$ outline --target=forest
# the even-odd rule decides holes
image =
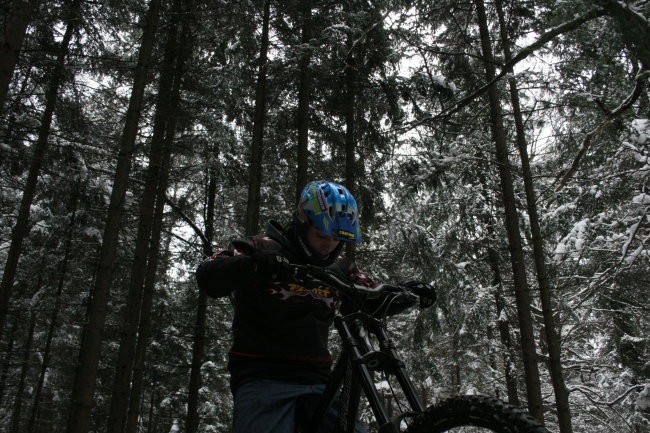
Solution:
[[[209,299],[198,291],[193,272],[207,256],[233,239],[262,232],[268,220],[288,221],[302,187],[310,180],[327,179],[343,183],[359,202],[364,242],[350,252],[366,272],[382,282],[411,277],[431,282],[438,292],[436,306],[392,317],[392,335],[427,406],[449,395],[489,394],[525,408],[555,433],[650,432],[650,69],[650,2],[643,0],[341,0],[47,0],[4,0],[0,5],[0,354],[0,430],[13,433],[230,432],[232,404],[227,367],[232,306],[229,298]]]

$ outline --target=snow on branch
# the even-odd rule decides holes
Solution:
[[[511,60],[506,63],[498,74],[489,82],[459,101],[451,107],[427,120],[433,120],[444,117],[447,117],[463,108],[485,92],[505,76],[511,73],[515,65],[525,59],[539,49],[559,35],[574,30],[586,22],[606,14],[605,10],[598,8],[593,8],[586,13],[572,20],[555,27],[544,33],[533,43],[521,49]]]
[[[639,221],[632,225],[629,230],[629,236],[622,248],[622,254],[621,261],[625,260],[629,264],[635,260],[639,252],[633,253],[631,257],[626,257],[628,253],[629,248],[632,242],[636,237],[639,230],[639,227],[646,217],[646,213],[644,212]],[[639,247],[642,248],[643,246]]]
[[[637,75],[635,88],[632,92],[618,107],[608,114],[605,120],[593,130],[586,135],[583,141],[580,149],[568,169],[556,179],[555,183],[560,182],[555,191],[561,190],[577,170],[580,163],[583,157],[591,146],[595,138],[615,119],[635,103],[642,93],[645,86],[645,81],[647,77],[647,71],[643,71]]]
[[[597,393],[593,390],[587,387],[579,385],[577,385],[570,389],[569,388],[569,393],[573,392],[578,391],[583,394],[586,398],[596,405],[605,406],[611,407],[619,403],[623,400],[632,392],[639,391],[643,389],[645,385],[636,385],[632,386],[622,393],[621,395],[610,401],[603,401],[599,399],[594,397]]]

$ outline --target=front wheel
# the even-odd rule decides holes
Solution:
[[[548,433],[547,429],[538,421],[522,409],[508,404],[496,398],[481,396],[460,396],[447,399],[425,410],[422,414],[418,415],[410,422],[406,433],[440,433],[444,432],[465,433],[494,432],[499,433]]]

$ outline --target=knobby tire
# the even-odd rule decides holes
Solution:
[[[427,409],[421,414],[414,418],[405,433],[443,433],[454,427],[471,426],[482,427],[497,433],[548,433],[547,429],[537,420],[520,408],[508,404],[496,398],[483,396],[460,396],[447,399]]]

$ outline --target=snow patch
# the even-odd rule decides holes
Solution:
[[[635,404],[636,410],[641,411],[645,411],[650,409],[650,383],[646,383],[644,388],[639,394],[636,400]]]
[[[635,143],[640,144],[645,144],[650,138],[650,119],[635,119],[631,122],[632,132],[632,138]]]
[[[555,261],[559,262],[564,258],[566,254],[570,252],[574,255],[578,255],[581,251],[585,242],[585,236],[590,220],[588,217],[575,224],[568,234],[556,245],[555,252]]]
[[[650,204],[650,194],[642,193],[637,195],[632,199],[633,203],[637,204],[646,205]]]

